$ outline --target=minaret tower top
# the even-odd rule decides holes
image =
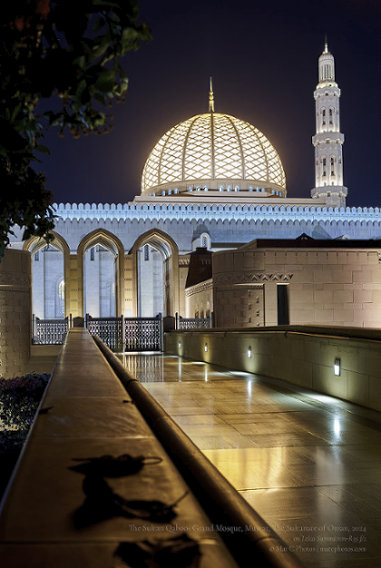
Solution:
[[[319,82],[316,88],[322,88],[326,86],[336,86],[337,88],[337,83],[335,81],[335,70],[334,57],[330,52],[328,46],[327,38],[326,36],[324,50],[319,58]]]
[[[312,198],[323,198],[329,206],[344,206],[347,189],[343,184],[343,169],[342,146],[344,142],[344,136],[340,131],[340,109],[339,104],[341,92],[335,80],[335,63],[334,58],[328,47],[327,39],[325,39],[324,49],[318,60],[318,83],[314,92],[316,115],[316,133],[312,138],[312,142],[315,148],[315,186],[311,192]]]

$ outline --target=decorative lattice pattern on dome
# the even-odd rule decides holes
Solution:
[[[285,188],[285,176],[278,153],[266,137],[252,125],[229,115],[209,112],[205,114],[195,116],[173,127],[160,139],[153,149],[145,165],[142,178],[142,193],[147,193],[156,187],[171,183],[201,180],[245,180],[273,184]]]
[[[253,125],[235,118],[235,124],[242,144],[242,148],[245,159],[245,173],[246,179],[255,179],[259,181],[271,181],[282,187],[285,187],[285,175],[278,153],[267,138],[256,128]]]
[[[213,116],[214,132],[214,152],[215,176],[217,179],[228,178],[244,179],[244,163],[240,141],[237,136],[237,133],[234,124],[228,116],[220,115]]]
[[[195,118],[190,126],[188,135],[185,142],[184,163],[184,180],[208,179],[212,179],[212,162],[211,158],[212,152],[211,124],[209,114],[205,115],[200,115]]]
[[[159,184],[159,178],[160,162],[163,148],[166,142],[170,136],[172,131],[175,127],[165,134],[154,147],[146,163],[143,171],[142,182],[142,189],[155,186]]]

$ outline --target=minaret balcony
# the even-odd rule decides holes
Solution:
[[[334,143],[338,142],[341,144],[345,143],[344,142],[344,134],[339,132],[321,132],[312,136],[312,144],[315,146],[322,144],[329,143]]]

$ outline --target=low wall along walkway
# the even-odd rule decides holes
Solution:
[[[202,568],[214,566],[225,568],[250,567],[254,558],[258,564],[272,568],[300,568],[300,562],[284,550],[284,544],[210,463],[208,468],[214,472],[206,477],[204,461],[208,461],[137,381],[123,369],[112,353],[102,344],[103,355],[86,329],[74,328],[69,331],[35,421],[4,497],[0,505],[0,555],[2,568],[23,568],[27,566],[114,568],[118,566],[140,566],[142,557],[150,564],[171,566],[196,565]],[[182,453],[181,471],[193,472],[187,481],[166,452],[176,443],[177,454]],[[208,512],[198,496],[203,493],[202,483],[207,485],[209,499]],[[226,486],[219,504],[214,502],[216,489]],[[237,534],[229,529],[237,526],[236,518],[244,519]],[[152,430],[143,417],[143,413],[150,422]],[[254,530],[243,530],[246,524]],[[223,523],[213,520],[216,515]]]
[[[374,330],[347,328],[330,328],[287,326],[253,330],[224,330],[173,332],[165,334],[165,349],[167,353],[179,355],[187,358],[205,361],[235,370],[239,370],[285,380],[293,384],[356,403],[381,412],[381,332]]]

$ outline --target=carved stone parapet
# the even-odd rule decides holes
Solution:
[[[293,273],[271,273],[247,271],[242,271],[240,272],[222,273],[214,276],[214,281],[216,285],[226,285],[247,284],[256,283],[261,284],[267,282],[288,282],[293,278]]]

